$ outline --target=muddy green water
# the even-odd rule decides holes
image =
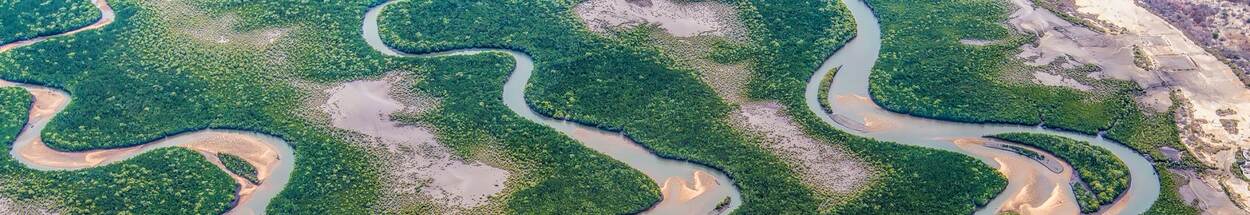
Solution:
[[[944,121],[896,113],[883,109],[872,102],[846,102],[856,96],[869,97],[869,75],[880,53],[881,41],[881,32],[879,24],[870,7],[860,0],[843,0],[854,16],[857,26],[857,37],[826,60],[809,81],[806,90],[806,103],[810,110],[820,116],[823,121],[846,132],[874,139],[965,153],[952,144],[951,139],[962,137],[975,137],[1012,132],[1026,132],[1056,135],[1088,142],[1111,151],[1115,156],[1126,163],[1130,171],[1131,186],[1116,202],[1099,212],[1107,214],[1140,214],[1148,210],[1160,193],[1159,180],[1150,162],[1133,150],[1115,142],[1096,136],[1053,130],[1038,126],[966,123]],[[976,214],[995,214],[1003,205],[1006,195],[999,195]],[[822,78],[839,66],[830,90],[821,94],[820,83]],[[864,129],[866,117],[877,123],[885,123],[891,126],[887,129]],[[832,114],[824,114],[819,105],[823,98],[832,103]],[[991,157],[976,157],[987,164],[994,163]]]

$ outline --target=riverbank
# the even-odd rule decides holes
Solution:
[[[1114,213],[1141,213],[1148,209],[1159,193],[1159,180],[1154,177],[1152,164],[1134,151],[1122,145],[1102,138],[1068,132],[1028,126],[995,124],[973,124],[941,121],[888,111],[877,105],[876,97],[869,97],[869,78],[874,68],[874,64],[862,64],[856,62],[877,62],[877,55],[881,42],[871,11],[864,7],[865,16],[856,15],[857,24],[869,26],[867,31],[861,29],[856,41],[829,58],[808,82],[808,107],[819,114],[820,101],[830,101],[834,110],[833,114],[821,116],[825,122],[856,135],[862,135],[882,140],[963,152],[950,142],[938,141],[963,136],[977,137],[1008,132],[1026,132],[1052,134],[1092,142],[1096,145],[1110,150],[1115,156],[1128,164],[1133,184],[1124,195],[1128,196],[1113,204],[1118,206],[1103,212]],[[832,118],[834,114],[842,115],[848,119],[857,121],[862,118],[874,118],[902,126],[897,129],[860,132],[842,125]],[[881,13],[888,17],[908,12],[895,2],[883,1],[868,2]],[[1010,209],[1003,208],[1011,195],[1001,195],[977,213],[991,214]],[[821,77],[831,69],[841,66],[827,94],[819,89]],[[840,103],[854,97],[871,98],[874,102],[860,102]],[[1013,153],[1004,153],[1008,156],[1018,158],[1030,164],[1041,166],[1030,159]],[[896,20],[882,20],[883,24],[901,28]],[[976,156],[986,163],[998,163],[992,158]],[[1040,174],[1051,173],[1047,168],[1041,167],[1034,170]],[[959,38],[947,38],[955,46],[965,46],[958,43]],[[1054,184],[1050,186],[1067,188],[1068,184]],[[1075,201],[1066,201],[1062,203],[1075,207]],[[864,45],[855,45],[858,40],[863,40]],[[1010,181],[1010,185],[1022,183],[1017,181]],[[984,40],[991,37],[977,37]],[[852,11],[859,12],[855,6]],[[1043,205],[1039,202],[1031,205]],[[882,65],[875,65],[879,70]],[[1048,198],[1033,198],[1044,200]],[[898,38],[898,34],[891,37]]]

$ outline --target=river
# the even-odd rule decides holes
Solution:
[[[857,26],[857,37],[826,60],[811,78],[806,89],[806,103],[810,111],[817,113],[823,121],[846,132],[879,140],[946,150],[967,154],[983,161],[992,166],[999,165],[994,159],[1013,159],[1001,157],[990,157],[960,149],[952,140],[964,138],[979,138],[984,136],[1012,132],[1026,132],[1056,135],[1087,142],[1109,150],[1119,159],[1125,162],[1130,171],[1130,187],[1117,201],[1101,210],[1101,214],[1141,214],[1150,208],[1160,193],[1159,180],[1151,163],[1141,155],[1128,147],[1102,137],[1049,129],[1039,126],[950,122],[890,112],[869,101],[869,76],[874,64],[865,62],[876,62],[881,49],[881,29],[872,9],[865,3],[858,0],[843,0],[854,16]],[[976,214],[997,214],[1011,196],[1000,194]],[[829,91],[822,94],[820,87],[821,79],[836,68],[838,69]],[[826,114],[819,105],[822,99],[832,102],[832,114]],[[1075,199],[1068,199],[1070,203],[1075,204]],[[1013,190],[1006,190],[1003,194],[1009,194]],[[1017,180],[1008,183],[1022,183]]]
[[[363,26],[364,36],[369,46],[381,53],[391,56],[424,58],[479,54],[488,52],[509,54],[515,61],[516,66],[505,83],[502,96],[504,104],[512,111],[524,118],[556,130],[592,149],[624,163],[646,175],[661,187],[662,200],[644,212],[644,214],[703,214],[711,212],[727,214],[742,204],[740,193],[730,178],[718,170],[694,163],[660,157],[622,134],[603,130],[569,121],[554,119],[538,113],[531,109],[524,97],[525,88],[529,82],[534,70],[534,62],[528,54],[512,50],[498,49],[479,49],[471,48],[432,53],[417,54],[405,53],[391,48],[384,43],[378,34],[378,18],[385,7],[397,1],[392,1],[370,9],[366,14]],[[718,204],[727,199],[730,203],[716,212]]]

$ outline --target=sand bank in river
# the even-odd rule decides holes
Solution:
[[[893,129],[899,127],[883,117],[871,114],[867,114],[862,118],[863,124],[855,120],[839,114],[833,114],[834,120],[843,125],[861,132],[875,132]],[[872,107],[877,105],[866,96],[856,95],[837,95],[834,98],[836,104],[841,108],[845,108],[849,106],[864,107]]]
[[[870,169],[869,165],[831,143],[817,140],[808,136],[793,122],[780,105],[774,102],[757,102],[742,105],[732,116],[732,121],[739,127],[763,137],[763,146],[791,163],[793,167],[804,176],[802,180],[807,184],[821,190],[839,193],[848,193],[863,187],[874,174]]]
[[[5,52],[14,48],[26,46],[43,41],[49,38],[64,35],[69,35],[88,30],[97,29],[113,22],[115,18],[115,15],[112,9],[105,0],[93,0],[90,2],[98,8],[101,12],[101,18],[94,23],[90,25],[64,33],[48,36],[36,37],[36,38],[0,45],[0,52]]]
[[[1031,214],[1047,215],[1052,214],[1077,214],[1080,210],[1071,189],[1068,185],[1072,182],[1073,172],[1066,162],[1060,162],[1064,170],[1059,173],[1054,173],[1049,168],[1035,160],[1010,152],[991,148],[984,146],[989,141],[982,138],[957,138],[952,141],[959,149],[971,155],[994,159],[991,165],[1008,178],[1009,183],[1006,189],[1000,194],[1009,197],[1000,210],[1004,212],[1011,211],[1026,215]],[[1048,154],[1042,154],[1049,159],[1059,160]]]
[[[602,33],[621,28],[626,28],[646,24],[655,24],[670,34],[679,37],[688,37],[701,35],[724,36],[734,37],[745,34],[746,29],[739,21],[736,10],[733,6],[715,1],[686,2],[678,0],[588,0],[576,5],[573,10],[583,23],[587,25],[591,31]]]
[[[392,115],[406,111],[415,114],[420,114],[431,109],[434,104],[417,105],[427,107],[413,107],[397,100],[392,95],[393,86],[403,81],[400,74],[393,74],[381,80],[366,80],[349,82],[327,90],[328,97],[321,109],[328,113],[333,126],[364,135],[360,141],[383,149],[388,159],[384,159],[390,167],[384,169],[391,175],[387,186],[391,191],[409,195],[418,195],[452,207],[448,210],[467,209],[487,204],[491,197],[503,191],[510,172],[475,161],[466,161],[447,147],[437,142],[434,131],[426,127],[400,124],[391,120]],[[432,99],[424,99],[420,101],[432,102]]]
[[[286,143],[277,139],[246,132],[208,130],[177,135],[140,145],[122,148],[69,152],[58,151],[47,146],[39,135],[44,125],[69,103],[68,95],[52,89],[15,84],[0,80],[0,87],[21,86],[33,95],[33,104],[29,114],[28,126],[18,137],[11,154],[24,163],[35,166],[39,169],[64,170],[72,170],[95,167],[122,161],[152,149],[174,146],[180,146],[199,152],[240,184],[238,206],[230,212],[253,212],[263,209],[263,204],[256,208],[254,200],[259,189],[266,188],[265,198],[272,198],[285,184],[285,179],[271,184],[269,179],[279,167],[289,170],[290,166],[281,166],[279,155],[282,149],[276,148]],[[216,153],[237,155],[256,168],[261,184],[255,184],[225,169],[217,160]],[[288,170],[282,174],[289,174]]]

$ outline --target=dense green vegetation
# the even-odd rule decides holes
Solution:
[[[400,118],[409,122],[424,121],[434,125],[440,133],[439,141],[459,151],[466,152],[487,148],[503,151],[505,161],[518,164],[522,174],[511,179],[526,185],[506,198],[506,213],[511,214],[610,214],[644,210],[659,200],[659,189],[652,180],[623,164],[605,156],[594,152],[554,130],[520,117],[507,108],[499,99],[502,94],[502,85],[512,70],[512,58],[502,54],[488,54],[470,57],[457,57],[429,60],[423,68],[424,80],[414,89],[429,95],[442,98],[442,106],[436,111],[423,116]]]
[[[468,2],[442,1],[438,2],[400,2],[389,7],[381,19],[383,39],[401,50],[418,53],[469,47],[495,47],[515,49],[531,54],[537,63],[535,74],[526,94],[530,102],[540,113],[624,132],[663,156],[700,162],[723,170],[732,177],[743,192],[745,204],[737,212],[746,214],[787,212],[796,213],[828,212],[854,214],[869,213],[971,213],[976,205],[985,203],[1006,185],[1002,176],[978,161],[954,153],[871,141],[835,131],[806,111],[790,113],[800,116],[801,125],[834,142],[843,142],[880,169],[883,175],[871,188],[857,195],[838,200],[822,199],[800,183],[795,174],[778,159],[730,128],[725,118],[731,107],[718,100],[710,88],[699,82],[694,71],[676,68],[653,47],[637,40],[616,40],[595,35],[582,28],[569,28],[582,25],[567,12],[573,2],[525,1],[490,1]],[[753,44],[739,47],[745,49],[723,52],[722,61],[734,61],[733,53],[758,53],[752,60],[765,63],[755,65],[751,91],[756,98],[781,100],[792,110],[806,110],[802,103],[803,85],[822,59],[851,37],[850,19],[844,8],[823,1],[733,1],[752,28]],[[828,209],[819,207],[830,201],[841,203]]]
[[[1056,156],[1068,162],[1080,177],[1084,185],[1074,185],[1073,188],[1081,205],[1082,211],[1088,213],[1097,211],[1099,206],[1112,203],[1122,193],[1129,188],[1129,172],[1127,166],[1108,150],[1092,145],[1090,143],[1052,135],[1028,133],[1006,133],[992,136],[994,138],[1035,147],[1052,153]]]
[[[364,11],[378,1],[342,1],[313,3],[296,1],[145,1],[121,0],[110,2],[117,11],[117,20],[104,28],[59,38],[0,54],[0,78],[60,88],[72,93],[74,102],[49,125],[43,136],[50,146],[68,151],[131,146],[183,132],[212,128],[251,130],[280,137],[293,145],[297,158],[295,171],[287,188],[269,205],[270,214],[355,214],[379,212],[378,200],[381,196],[379,170],[373,156],[346,141],[327,126],[303,113],[316,110],[306,106],[305,83],[324,83],[364,78],[395,70],[424,71],[417,60],[385,57],[366,46],[359,32]],[[552,131],[533,128],[538,125],[513,123],[482,129],[460,117],[434,120],[450,132],[439,137],[461,148],[484,144],[481,133],[466,132],[488,128],[507,143],[510,156],[532,155],[536,158],[517,159],[529,180],[507,195],[510,209],[520,212],[543,212],[573,208],[592,213],[621,213],[640,210],[656,200],[655,185],[633,170],[599,156],[565,139],[552,140]],[[153,172],[135,182],[161,181],[165,172]],[[202,186],[194,191],[230,193],[233,189]],[[481,71],[496,72],[510,65],[496,64]],[[103,197],[82,202],[89,204],[115,200]],[[609,192],[629,199],[599,198]],[[463,116],[467,109],[461,108],[445,110]],[[30,187],[37,192],[52,193],[49,189]],[[609,179],[631,179],[624,181],[605,181]]]
[[[242,177],[247,180],[254,184],[259,184],[256,168],[243,159],[237,156],[228,154],[222,154],[218,153],[217,157],[226,169],[238,176]]]
[[[87,0],[44,0],[40,1],[30,0],[0,0],[0,14],[4,14],[0,19],[0,45],[7,44],[11,42],[24,40],[42,36],[53,35],[65,32],[91,24],[100,19],[101,15],[100,11]]]
[[[148,214],[216,214],[224,212],[233,198],[234,182],[228,176],[206,161],[202,155],[186,149],[177,148],[159,149],[116,164],[76,171],[40,171],[27,168],[9,155],[15,137],[25,124],[26,114],[32,99],[25,90],[18,88],[0,88],[0,142],[4,153],[0,158],[0,194],[21,201],[32,201],[51,202],[62,212],[69,214],[97,214],[103,211],[119,213]]]
[[[994,0],[938,1],[932,4],[916,4],[912,1],[894,0],[869,0],[881,21],[883,33],[882,53],[872,75],[871,84],[872,95],[881,106],[892,111],[939,119],[968,122],[1006,123],[1032,125],[1044,123],[1048,126],[1090,134],[1103,130],[1109,130],[1109,137],[1156,158],[1163,158],[1157,146],[1170,146],[1181,149],[1178,135],[1166,135],[1177,131],[1168,114],[1145,115],[1132,99],[1133,95],[1142,91],[1131,83],[1108,80],[1097,81],[1098,92],[1086,92],[1068,88],[1046,86],[1003,78],[1007,74],[1038,69],[1023,64],[1014,58],[1021,45],[1033,41],[1031,36],[1014,35],[1002,24],[1009,12],[1006,2]],[[962,45],[960,39],[1002,40],[1004,42],[983,46]]]
[[[1006,187],[1006,179],[1000,174],[979,161],[957,153],[869,140],[851,135],[834,129],[809,112],[804,102],[805,84],[824,59],[852,37],[855,28],[848,11],[839,5],[834,11],[839,15],[831,16],[820,13],[796,13],[812,7],[796,3],[771,3],[774,1],[750,1],[750,4],[739,3],[740,15],[745,18],[755,45],[743,47],[758,49],[742,52],[755,53],[751,69],[756,75],[750,82],[749,95],[756,99],[777,100],[789,110],[797,110],[787,112],[807,133],[815,138],[841,144],[882,171],[880,177],[871,188],[847,200],[831,211],[840,214],[968,214],[975,210],[974,206],[983,205]],[[831,23],[825,23],[827,17],[834,17]]]
[[[472,2],[439,1],[435,2],[402,2],[392,5],[384,12],[381,21],[383,38],[399,49],[414,53],[469,47],[502,47],[523,50],[535,58],[536,70],[527,91],[527,98],[538,112],[560,118],[570,119],[612,130],[622,130],[634,139],[663,156],[691,160],[725,170],[743,191],[745,205],[738,210],[748,214],[780,211],[815,212],[820,202],[779,159],[734,132],[723,118],[730,109],[711,90],[696,79],[693,71],[669,69],[670,59],[657,58],[659,51],[643,45],[618,43],[595,35],[581,28],[569,28],[582,25],[569,14],[570,2],[544,1],[486,1]]]
[[[135,145],[179,133],[210,128],[231,128],[257,131],[282,138],[294,146],[298,160],[289,185],[270,205],[270,213],[343,213],[368,211],[379,196],[376,170],[365,152],[325,132],[324,124],[311,122],[297,113],[304,111],[303,94],[290,84],[290,79],[341,79],[379,73],[384,60],[365,46],[358,33],[360,21],[368,2],[342,2],[310,3],[271,1],[217,1],[199,2],[111,0],[117,19],[106,27],[57,38],[0,54],[0,79],[44,85],[67,90],[73,97],[73,103],[49,124],[43,135],[50,147],[66,150],[81,150]],[[219,18],[226,14],[238,14],[237,23],[226,30],[244,32],[268,28],[293,29],[270,44],[250,44],[244,38],[222,43],[195,37],[194,32],[211,24],[231,24]],[[137,183],[166,182],[173,177],[158,177],[172,172],[154,170],[143,177],[123,179]],[[233,185],[217,187],[202,186],[197,189],[163,189],[170,193],[200,192],[231,193]],[[80,204],[95,204],[114,200],[101,196]],[[224,172],[206,166],[204,170],[224,177]],[[55,189],[36,189],[44,193],[60,192]],[[189,155],[197,162],[204,162],[203,157]],[[228,35],[246,35],[238,32],[224,32]],[[126,204],[135,207],[154,204]],[[155,154],[142,157],[161,157]]]

